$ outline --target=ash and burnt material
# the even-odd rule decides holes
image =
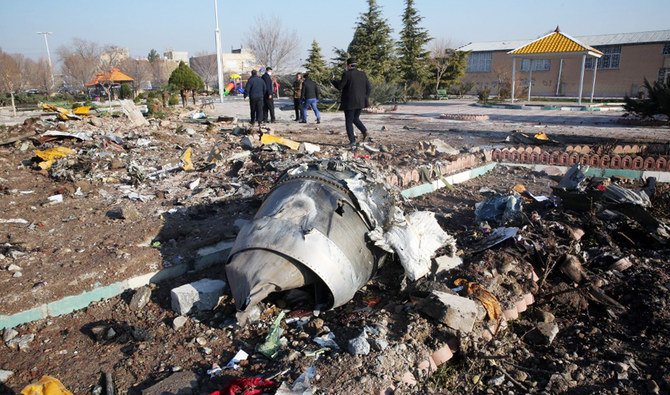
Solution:
[[[368,281],[385,259],[386,253],[369,241],[367,234],[381,224],[395,199],[386,185],[372,170],[353,163],[332,161],[324,161],[300,166],[287,171],[268,195],[252,221],[242,228],[231,251],[226,271],[237,309],[243,311],[255,305],[272,293],[313,285],[318,304],[327,309],[344,305]]]

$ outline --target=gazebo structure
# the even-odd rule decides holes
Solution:
[[[559,85],[561,76],[564,56],[576,56],[581,55],[581,70],[578,101],[580,105],[582,100],[584,80],[584,76],[586,65],[586,56],[600,58],[604,53],[579,41],[560,31],[558,26],[554,31],[548,34],[507,53],[513,56],[512,63],[511,101],[514,102],[515,96],[516,58],[530,59],[528,86],[528,100],[530,102],[532,86],[533,59],[552,57],[561,57],[561,61],[558,75]],[[591,103],[593,100],[596,80],[597,64],[597,59],[594,64],[591,94]]]
[[[118,87],[123,83],[129,82],[133,82],[135,80],[133,78],[120,71],[121,70],[117,68],[113,68],[109,71],[105,72],[96,74],[94,78],[86,84],[86,87],[91,88],[102,88],[104,92],[108,95],[111,101],[111,92],[114,87]]]

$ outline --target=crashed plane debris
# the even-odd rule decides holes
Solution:
[[[252,221],[242,228],[232,248],[226,270],[232,293],[242,322],[253,307],[272,293],[314,285],[316,305],[326,309],[337,307],[347,303],[383,264],[389,251],[397,254],[411,281],[429,273],[431,258],[436,250],[454,240],[439,227],[432,212],[414,213],[406,217],[396,205],[397,197],[383,179],[372,169],[353,162],[323,161],[298,166],[285,172],[268,195]]]

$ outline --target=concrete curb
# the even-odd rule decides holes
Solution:
[[[444,178],[449,184],[453,185],[465,182],[480,176],[490,171],[498,165],[495,161],[484,165],[449,176],[445,176]],[[429,193],[434,192],[448,186],[440,179],[427,183],[406,189],[401,192],[401,195],[406,198],[414,198]]]
[[[77,295],[66,296],[59,300],[40,305],[34,308],[10,315],[0,315],[0,329],[9,328],[49,317],[54,317],[67,314],[85,308],[93,302],[112,298],[119,295],[129,289],[135,289],[153,283],[159,283],[182,275],[190,271],[201,271],[217,263],[225,261],[233,244],[231,240],[225,240],[213,245],[199,249],[193,266],[185,264],[181,264],[130,278],[104,286],[100,286]]]
[[[586,176],[591,177],[623,177],[633,179],[645,179],[649,177],[655,177],[657,181],[665,183],[670,182],[670,172],[642,170],[616,169],[590,167],[585,173]],[[522,167],[531,169],[534,171],[540,172],[550,168],[560,170],[563,175],[571,167],[565,166],[532,164],[515,163],[513,162],[499,162],[500,165],[512,167]]]

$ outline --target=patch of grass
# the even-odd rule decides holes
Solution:
[[[458,371],[454,363],[447,362],[439,366],[436,372],[433,373],[428,379],[428,384],[432,389],[437,390],[446,389],[452,380],[458,375]]]

